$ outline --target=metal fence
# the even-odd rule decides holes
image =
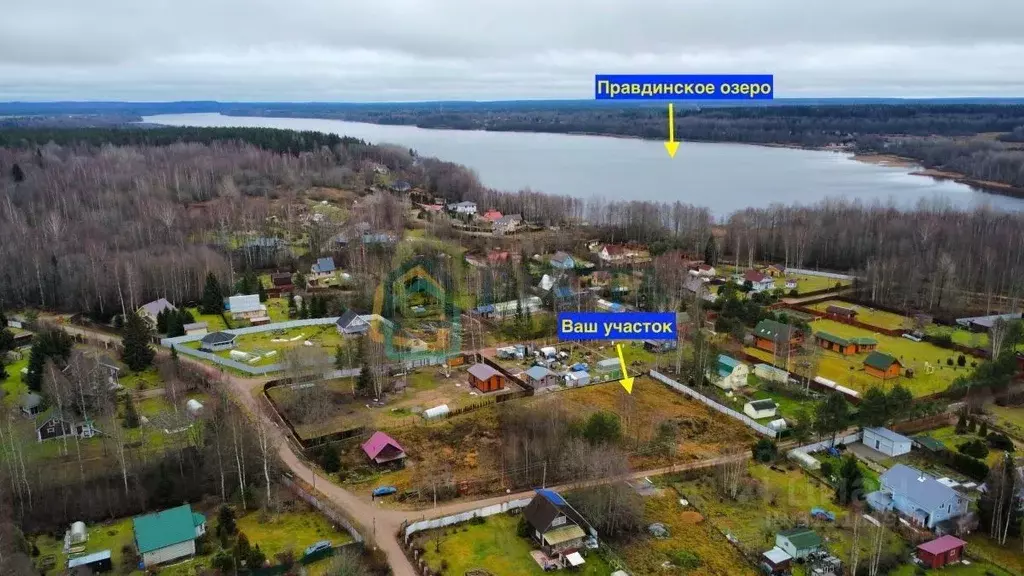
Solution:
[[[524,508],[531,502],[532,498],[517,499],[453,515],[427,520],[420,521],[409,524],[404,531],[405,542],[408,542],[412,535],[421,531],[445,527],[468,521],[475,517],[486,517],[516,509]]]
[[[796,274],[812,276],[816,276],[840,280],[848,280],[852,281],[857,279],[855,276],[844,274],[819,271],[795,268],[787,268],[786,271],[787,274],[791,273]]]
[[[169,348],[174,346],[178,353],[205,360],[252,375],[264,375],[283,370],[285,366],[279,363],[258,366],[254,366],[210,353],[178,345],[201,340],[205,335],[192,334],[171,338],[166,338],[159,340],[161,345]],[[236,335],[244,335],[279,330],[313,326],[322,326],[335,324],[338,317],[330,318],[301,319],[248,327],[222,330],[226,333]],[[354,375],[348,371],[342,370],[340,375],[330,377],[345,377]]]
[[[778,432],[759,423],[747,416],[723,405],[705,396],[682,384],[671,379],[655,370],[651,370],[650,375],[669,387],[694,399],[719,412],[738,420],[745,425],[758,433],[771,438],[777,438]]]
[[[834,444],[831,438],[829,439],[799,447],[795,449],[805,453],[810,454],[824,450],[835,445],[846,445],[858,442],[861,438],[861,432],[848,435],[836,438]]]

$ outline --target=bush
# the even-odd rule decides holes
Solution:
[[[693,569],[699,567],[701,563],[699,556],[693,552],[685,549],[683,550],[678,550],[672,554],[672,563],[678,567],[685,569]]]
[[[957,361],[957,365],[960,367],[965,367],[967,362],[966,357],[962,353],[958,356]]]
[[[966,475],[976,481],[981,482],[985,480],[989,472],[989,467],[985,462],[961,453],[948,450],[944,450],[938,453],[938,459],[951,468],[956,471]]]
[[[325,472],[333,474],[341,470],[341,461],[336,448],[330,445],[325,445],[317,452],[317,462]]]
[[[469,521],[470,524],[475,525],[480,525],[485,524],[486,520],[484,517],[474,515]]]
[[[975,458],[982,460],[988,456],[988,448],[982,440],[976,439],[967,442],[958,446],[958,450],[962,453]]]
[[[529,538],[532,531],[529,524],[526,520],[525,516],[521,516],[517,524],[517,535],[521,538]]]
[[[828,461],[825,461],[821,463],[820,471],[825,478],[831,478],[834,471],[832,462]]]
[[[773,461],[777,454],[777,446],[773,440],[766,438],[762,438],[757,443],[752,446],[752,454],[755,461],[766,463]]]
[[[1014,444],[1010,438],[1004,434],[995,432],[987,434],[986,439],[989,446],[995,449],[1011,452],[1015,450]]]

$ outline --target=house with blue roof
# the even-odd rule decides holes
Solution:
[[[142,564],[147,568],[179,559],[194,556],[196,552],[195,541],[206,533],[206,517],[202,514],[193,512],[190,505],[185,505],[133,518],[133,528],[136,547],[142,559]]]
[[[885,428],[876,427],[874,428],[865,428],[863,432],[862,442],[865,446],[891,457],[899,456],[911,452],[912,440],[902,435]]]
[[[747,385],[747,377],[750,373],[747,365],[729,356],[723,354],[718,356],[716,363],[709,372],[708,377],[716,386],[726,390],[734,390]]]
[[[549,258],[549,262],[552,267],[557,269],[570,270],[575,267],[575,261],[571,255],[563,251],[558,251]]]
[[[912,523],[931,530],[942,522],[954,520],[968,512],[969,501],[965,496],[933,477],[917,469],[898,463],[880,477],[880,490],[867,494],[866,501],[871,508],[878,511],[895,511]]]
[[[335,272],[336,266],[333,257],[320,257],[311,267],[311,273],[315,275],[328,274]]]
[[[550,386],[558,385],[558,376],[549,369],[543,366],[533,366],[524,373],[525,381],[536,389]]]

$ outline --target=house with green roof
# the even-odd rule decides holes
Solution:
[[[829,333],[821,331],[814,334],[815,342],[819,347],[845,355],[857,354],[874,350],[877,346],[877,340],[867,337],[859,337],[845,338]]]
[[[759,322],[754,329],[755,346],[760,349],[772,352],[792,349],[803,341],[804,334],[798,328],[774,320],[766,319]]]
[[[776,538],[776,547],[781,549],[794,559],[803,559],[820,549],[823,542],[820,536],[811,529],[803,527],[798,527],[777,533]]]
[[[741,362],[733,358],[726,355],[719,355],[715,366],[709,369],[708,378],[717,386],[726,390],[733,390],[741,388],[747,384],[747,377],[749,373],[749,367]]]
[[[871,352],[865,359],[863,363],[865,370],[868,374],[881,379],[887,379],[897,377],[900,375],[903,365],[896,357],[876,350]]]
[[[195,540],[206,533],[206,517],[202,514],[193,512],[190,505],[185,505],[133,518],[133,526],[136,547],[146,568],[184,558],[194,556],[196,552]]]

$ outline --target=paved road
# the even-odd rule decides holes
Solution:
[[[533,494],[532,490],[507,495],[470,500],[461,500],[423,511],[398,511],[379,508],[374,502],[361,497],[333,483],[328,479],[315,473],[298,454],[289,435],[266,410],[261,395],[254,393],[270,378],[245,378],[222,372],[216,376],[231,387],[234,397],[253,414],[269,423],[278,447],[278,454],[283,464],[298,478],[312,486],[357,523],[357,529],[367,537],[367,541],[384,552],[395,576],[416,576],[416,571],[403,552],[397,535],[404,522],[438,517],[467,511],[513,499],[529,497]],[[699,461],[589,481],[553,486],[557,490],[566,490],[682,471],[708,468],[740,458],[745,459],[750,455],[745,452],[739,455]],[[106,342],[118,342],[118,337],[77,326],[63,325],[67,332]],[[180,355],[180,360],[193,363],[213,374],[217,371],[195,359]]]

